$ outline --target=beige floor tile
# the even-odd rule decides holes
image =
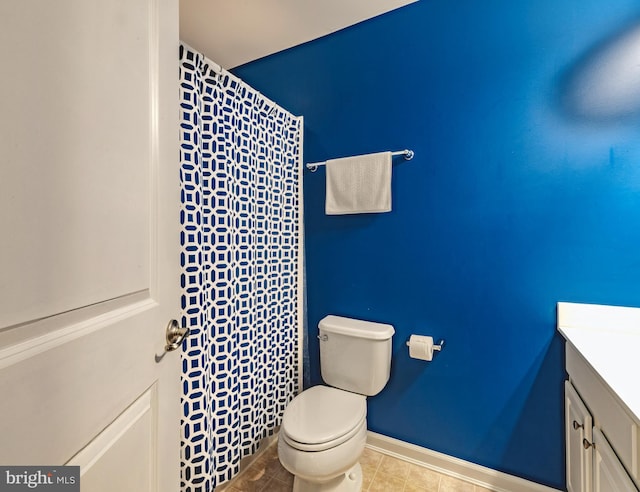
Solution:
[[[271,445],[264,451],[263,456],[274,457],[272,456],[277,456],[277,451],[278,449],[277,442],[276,442]]]
[[[385,455],[382,459],[378,468],[378,472],[404,480],[408,477],[411,465],[410,463]]]
[[[237,489],[243,492],[258,492],[263,490],[268,482],[271,480],[271,477],[265,474],[264,468],[265,467],[259,464],[255,464],[250,467],[235,480],[233,482],[232,486]]]
[[[264,468],[265,474],[272,477],[279,477],[282,473],[283,468],[276,453],[265,453],[258,461]]]
[[[431,485],[425,485],[423,486],[414,484],[407,482],[405,485],[403,492],[439,492],[438,486],[440,485],[436,484],[435,486]]]
[[[441,478],[439,492],[475,492],[475,487],[473,484],[451,477],[443,475]]]
[[[266,485],[263,491],[266,492],[292,492],[292,484],[287,483],[274,478],[272,478]]]
[[[412,487],[411,490],[425,490],[437,492],[440,482],[441,474],[424,467],[412,464],[409,469],[409,474],[407,480],[407,485]]]
[[[373,480],[368,489],[369,492],[402,492],[404,488],[405,480],[392,475],[385,474],[378,471],[375,475]]]
[[[254,460],[250,467],[259,467],[266,468],[266,464],[269,460],[264,454]]]
[[[294,479],[294,475],[292,474],[287,470],[283,467],[281,467],[277,472],[273,474],[273,478],[274,478],[282,482],[289,483],[292,487]]]
[[[377,492],[492,492],[490,489],[474,485],[452,477],[440,474],[429,469],[365,448],[360,461],[363,474],[363,482],[362,491]],[[293,486],[294,476],[290,473],[280,464],[277,454],[277,446],[272,446],[244,472],[227,486],[227,492],[291,492]]]
[[[384,455],[383,454],[368,448],[365,449],[360,459],[360,464],[364,467],[365,465],[374,467],[376,470],[382,460]]]
[[[363,481],[362,490],[364,491],[368,490],[369,487],[372,482],[376,472],[376,467],[371,466],[361,463],[362,472],[363,476]]]

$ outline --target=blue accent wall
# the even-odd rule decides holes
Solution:
[[[289,110],[305,116],[305,162],[408,147],[416,151],[413,161],[395,160],[392,213],[334,217],[324,215],[324,168],[304,176],[310,367],[311,384],[320,383],[317,322],[328,313],[394,324],[392,376],[386,388],[368,401],[370,430],[564,490],[563,388],[564,372],[563,342],[555,330],[556,302],[563,301],[640,306],[640,126],[638,90],[624,89],[627,75],[613,72],[626,58],[636,65],[640,50],[617,45],[640,24],[640,4],[635,0],[424,0],[334,34],[237,68],[234,73]],[[446,339],[446,348],[430,363],[410,359],[405,343],[412,332]]]

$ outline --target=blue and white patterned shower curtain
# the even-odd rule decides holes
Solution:
[[[288,403],[298,391],[298,319],[300,219],[299,186],[301,159],[301,120],[287,112],[226,71],[216,73],[207,58],[183,44],[180,50],[181,115],[182,251],[183,324],[192,328],[183,357],[182,492],[210,491],[238,473],[240,459],[255,452],[261,440],[273,434]]]

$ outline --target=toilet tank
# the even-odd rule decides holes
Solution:
[[[381,391],[388,381],[390,374],[392,344],[391,340],[395,330],[392,325],[365,321],[332,315],[328,315],[319,322],[321,376],[327,385],[368,396],[375,395]]]

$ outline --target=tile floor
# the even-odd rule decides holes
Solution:
[[[449,476],[440,474],[426,468],[382,454],[366,447],[360,462],[363,470],[363,486],[362,491],[377,492],[491,492],[490,490]],[[293,483],[293,476],[280,465],[277,455],[277,445],[272,445],[246,470],[237,477],[224,488],[225,492],[291,492]]]

